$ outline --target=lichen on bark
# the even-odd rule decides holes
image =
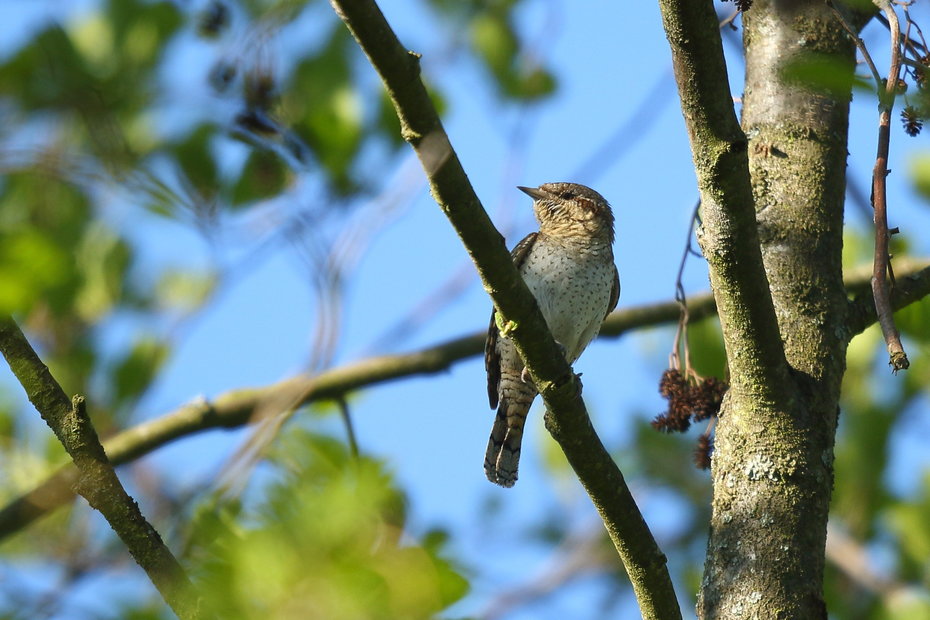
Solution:
[[[833,447],[840,385],[845,366],[847,299],[843,285],[841,258],[849,94],[855,49],[822,2],[758,0],[743,17],[746,75],[741,124],[749,139],[749,168],[761,251],[788,371],[782,385],[772,387],[789,396],[775,407],[735,395],[724,403],[715,444],[713,517],[698,611],[702,618],[826,618],[822,594],[826,525],[832,482]],[[821,82],[821,68],[834,72]]]

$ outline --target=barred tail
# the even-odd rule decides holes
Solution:
[[[510,382],[505,379],[505,383],[511,383],[512,389],[504,389],[488,444],[484,466],[487,477],[490,481],[504,487],[512,487],[518,478],[518,468],[525,420],[536,393],[535,389],[529,384]]]

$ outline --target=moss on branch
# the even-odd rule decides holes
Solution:
[[[86,411],[84,397],[76,396],[70,400],[10,316],[0,316],[0,350],[33,404],[71,457],[75,466],[65,478],[70,488],[84,497],[92,507],[102,514],[172,609],[182,619],[203,617],[196,594],[189,579],[158,533],[144,517],[135,501],[126,492],[115,473]]]

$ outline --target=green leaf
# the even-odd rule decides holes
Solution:
[[[77,92],[85,92],[81,85],[94,85],[96,81],[90,73],[67,35],[60,28],[50,27],[34,37],[29,45],[25,47],[3,67],[4,79],[0,81],[0,94],[9,97],[11,101],[17,101],[22,109],[70,108],[80,101]]]
[[[487,12],[479,15],[474,18],[471,25],[471,39],[473,47],[491,71],[499,80],[504,81],[510,77],[510,71],[514,57],[518,50],[518,42],[516,34],[510,25],[506,14],[501,14],[497,12]]]
[[[132,349],[114,364],[111,373],[112,377],[111,381],[114,391],[114,406],[122,406],[139,398],[150,385],[159,370],[168,357],[169,349],[167,345],[149,336],[143,336],[133,345]]]
[[[232,190],[231,201],[233,205],[242,205],[269,198],[277,195],[285,189],[293,179],[293,175],[283,161],[274,153],[264,150],[253,150],[240,174],[237,182]]]
[[[909,163],[910,174],[916,190],[925,198],[930,199],[930,153],[921,153],[912,157]]]
[[[854,67],[846,58],[815,52],[808,52],[797,56],[785,65],[782,72],[782,77],[787,83],[805,86],[815,91],[825,92],[835,97],[846,99],[850,99],[850,89],[855,85],[874,92],[874,86],[856,77],[854,73]]]
[[[361,100],[351,79],[350,54],[351,41],[345,29],[334,25],[326,44],[318,54],[303,61],[296,69],[292,85],[283,96],[284,116],[294,119],[294,132],[309,145],[317,159],[327,172],[331,184],[338,193],[349,193],[357,187],[351,171],[351,166],[360,148],[363,136]]]
[[[217,282],[216,274],[210,273],[199,273],[188,270],[169,269],[162,273],[155,288],[158,303],[167,309],[172,309],[187,313],[197,310],[209,297],[215,289]]]
[[[114,33],[116,53],[121,63],[120,71],[147,71],[155,65],[171,37],[178,32],[183,23],[182,16],[175,3],[167,2],[150,2],[143,0],[110,0],[106,13],[111,20]]]
[[[298,429],[286,435],[274,455],[279,476],[265,492],[266,501],[252,513],[198,519],[195,558],[199,558],[198,571],[204,596],[220,617],[251,618],[311,617],[326,618],[429,618],[466,594],[468,583],[441,554],[442,539],[429,535],[427,544],[419,545],[404,532],[403,498],[381,464],[369,458],[354,459],[341,442]]]
[[[202,198],[209,199],[216,195],[218,188],[218,176],[217,167],[211,147],[211,142],[216,130],[212,125],[201,124],[182,142],[173,149],[175,159],[180,167],[185,179],[197,192]]]
[[[131,260],[131,248],[111,230],[97,220],[90,224],[86,230],[76,254],[76,264],[82,275],[83,282],[75,300],[75,310],[86,322],[96,322],[121,301],[123,286]]]
[[[713,376],[724,380],[728,379],[726,354],[723,343],[719,320],[715,315],[708,318],[689,325],[687,333],[691,364],[695,371],[702,376],[706,377]]]
[[[538,99],[552,94],[557,89],[557,82],[555,76],[547,70],[541,67],[536,67],[527,72],[522,74],[516,84],[517,88],[512,93],[515,97],[529,100]]]
[[[510,2],[477,14],[471,22],[471,40],[473,48],[484,62],[495,79],[499,92],[504,96],[516,99],[531,100],[541,98],[555,92],[556,82],[554,75],[544,68],[537,65],[530,64],[520,57],[520,42],[511,22]]]
[[[0,313],[29,312],[38,301],[46,301],[63,310],[68,304],[75,278],[71,259],[65,250],[39,230],[27,228],[14,235],[0,236]]]

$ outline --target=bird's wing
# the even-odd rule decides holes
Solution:
[[[610,298],[607,310],[605,314],[605,319],[616,307],[618,303],[620,291],[620,286],[619,275],[615,265],[613,266],[614,274],[614,279],[610,294]]]
[[[498,387],[500,379],[500,355],[497,349],[497,343],[499,332],[495,318],[496,310],[492,310],[485,350],[485,363],[488,381],[488,396],[491,409],[498,407]],[[519,272],[531,249],[539,234],[535,232],[529,234],[515,246],[511,253],[514,265]]]

